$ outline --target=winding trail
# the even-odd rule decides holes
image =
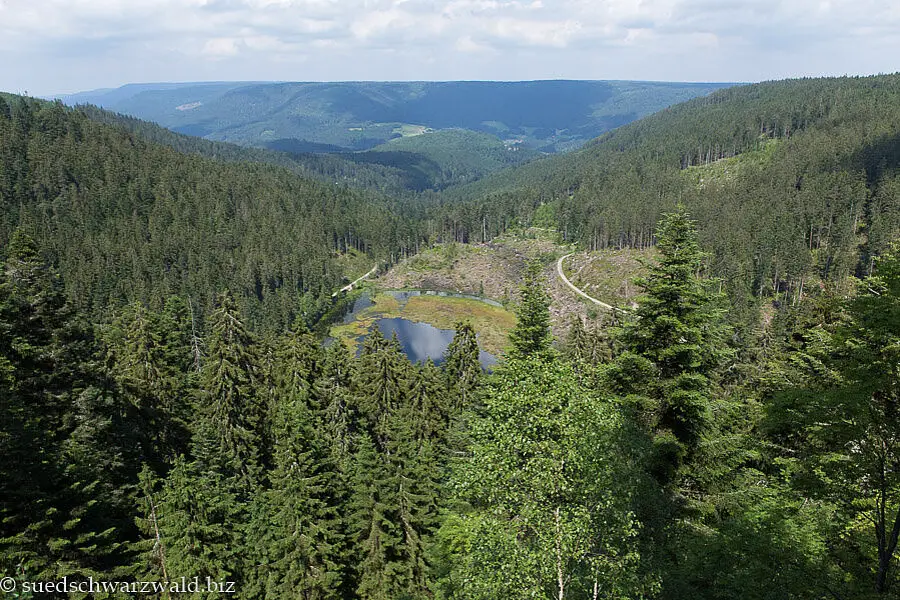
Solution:
[[[374,274],[377,270],[377,264],[367,273],[358,278],[349,284],[343,287],[338,291],[333,293],[331,297],[336,297],[339,293],[351,291],[356,284],[361,281],[369,277]]]
[[[590,296],[573,284],[565,275],[563,271],[563,261],[575,253],[571,253],[560,257],[557,263],[557,273],[563,282],[576,293],[593,303],[607,310],[625,312],[622,310],[594,298]]]

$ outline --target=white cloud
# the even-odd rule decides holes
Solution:
[[[454,45],[455,49],[464,53],[479,53],[494,52],[493,48],[487,45],[481,43],[475,40],[469,35],[465,35],[457,39]]]
[[[157,79],[336,79],[544,78],[548,77],[695,80],[750,80],[823,73],[894,71],[893,57],[900,53],[900,6],[880,0],[563,0],[0,0],[0,52],[21,59],[0,61],[0,89],[52,91]],[[311,51],[316,53],[300,73],[283,66],[307,60]]]
[[[546,46],[564,48],[578,33],[583,28],[579,21],[545,21],[508,18],[502,18],[488,23],[482,30],[503,40],[512,41],[525,46]]]
[[[203,54],[216,58],[221,58],[238,55],[238,47],[238,40],[231,38],[211,38],[205,43],[203,49]]]

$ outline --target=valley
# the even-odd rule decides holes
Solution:
[[[610,129],[668,106],[733,84],[711,83],[707,84],[612,81],[559,81],[511,82],[396,82],[274,83],[140,84],[61,97],[66,104],[90,103],[112,111],[155,122],[175,131],[214,140],[296,152],[364,151],[408,133],[435,130],[463,129],[488,135],[498,140],[517,140],[535,151],[554,152],[574,148]]]
[[[140,87],[101,92],[115,109],[158,110],[156,124],[94,108],[0,93],[0,570],[12,581],[126,577],[149,581],[195,576],[236,582],[239,598],[354,600],[628,599],[669,600],[893,598],[900,581],[900,429],[895,414],[900,401],[900,75],[782,80],[719,89],[608,82],[271,84],[249,83]],[[561,89],[571,97],[547,111]]]
[[[501,236],[486,244],[467,244],[451,243],[436,246],[400,262],[385,273],[368,281],[364,303],[341,323],[331,328],[330,335],[355,349],[357,339],[372,327],[376,320],[384,318],[402,318],[447,330],[460,321],[471,321],[482,348],[494,355],[500,355],[508,346],[507,336],[516,324],[511,312],[515,307],[527,260],[536,260],[542,264],[550,300],[551,329],[559,337],[564,337],[575,317],[586,320],[590,326],[602,316],[604,309],[582,299],[557,276],[558,259],[567,255],[565,274],[590,293],[600,295],[609,303],[627,306],[639,290],[632,281],[642,273],[640,260],[651,257],[653,253],[630,250],[615,250],[571,253],[572,247],[558,244],[556,233],[545,229],[532,228],[518,233]],[[397,296],[412,292],[414,296],[397,303]]]

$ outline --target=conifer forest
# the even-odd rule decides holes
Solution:
[[[14,598],[220,598],[222,590],[25,591],[21,583],[34,581],[227,582],[233,598],[328,600],[876,600],[900,595],[900,75],[783,80],[721,89],[609,131],[580,149],[516,162],[471,181],[446,164],[438,185],[409,185],[403,168],[360,160],[241,147],[189,137],[100,109],[0,93],[0,574],[20,584]],[[440,361],[411,362],[396,339],[372,330],[356,349],[324,339],[355,297],[338,291],[349,282],[348,255],[380,274],[430,248],[452,243],[488,248],[498,236],[525,236],[536,228],[576,251],[653,250],[634,283],[639,296],[609,312],[551,316],[550,275],[556,257],[530,257],[507,304],[517,320],[497,365],[484,371],[473,325],[463,318]]]

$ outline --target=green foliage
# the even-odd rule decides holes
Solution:
[[[900,454],[896,445],[898,396],[900,332],[900,259],[896,249],[876,262],[875,272],[860,283],[857,295],[846,302],[846,318],[826,328],[805,332],[807,346],[789,358],[804,368],[793,372],[794,386],[783,386],[770,407],[768,425],[772,436],[785,446],[784,467],[796,489],[834,507],[841,528],[834,533],[835,554],[846,573],[849,589],[858,596],[871,589],[882,596],[893,593],[898,584],[898,539],[900,527],[900,482],[896,472]],[[846,556],[854,556],[854,561],[841,560]]]
[[[26,574],[31,580],[121,572],[128,560],[128,550],[116,536],[116,528],[128,533],[128,510],[127,471],[133,439],[121,421],[128,409],[106,387],[94,358],[95,342],[62,293],[63,284],[54,269],[42,259],[33,240],[17,229],[7,249],[8,255],[0,273],[0,453],[0,564],[4,572]]]
[[[205,470],[198,462],[187,463],[183,457],[178,457],[174,462],[156,504],[145,508],[144,519],[155,519],[159,530],[158,548],[164,550],[165,572],[171,580],[191,579],[197,575],[202,581],[209,577],[216,581],[234,581],[243,586],[245,582],[241,570],[244,554],[243,529],[240,525],[244,520],[239,502],[225,478],[216,471]],[[201,598],[213,598],[214,593],[195,595]],[[150,564],[162,559],[151,554]]]
[[[541,263],[532,260],[526,267],[520,292],[519,302],[516,308],[517,324],[510,334],[510,341],[514,352],[521,356],[535,356],[548,352],[551,343],[549,306],[550,299],[545,287]]]
[[[323,436],[314,426],[315,420],[306,404],[307,395],[303,387],[280,388],[281,398],[276,408],[274,428],[275,445],[274,468],[270,475],[271,489],[258,492],[254,506],[248,545],[253,557],[254,567],[246,593],[248,597],[301,597],[322,599],[339,598],[345,562],[343,536],[339,511],[343,497],[342,482]]]
[[[655,472],[660,482],[666,484],[673,480],[682,463],[696,452],[701,440],[710,427],[711,377],[725,354],[726,331],[721,325],[722,311],[716,307],[713,294],[708,291],[708,284],[699,279],[702,258],[694,225],[683,209],[663,217],[656,232],[659,261],[648,266],[648,277],[637,282],[643,292],[633,319],[625,323],[618,338],[624,350],[610,374],[613,389],[624,394],[640,394],[646,396],[637,405],[641,420],[655,434]]]
[[[546,229],[554,229],[558,221],[556,213],[557,207],[555,203],[543,203],[535,211],[534,216],[531,222],[531,226],[534,227]]]
[[[450,397],[458,399],[459,405],[452,407],[455,412],[467,407],[472,393],[476,387],[482,370],[479,361],[479,349],[474,329],[469,322],[461,322],[456,325],[454,337],[448,347],[445,358],[445,373],[450,387],[455,393]]]
[[[187,451],[189,436],[186,422],[194,407],[188,402],[188,378],[185,374],[190,368],[190,350],[184,337],[188,331],[180,310],[183,306],[178,298],[171,298],[166,304],[166,312],[159,316],[149,311],[141,303],[133,303],[124,309],[107,333],[109,368],[137,410],[135,417],[141,420],[140,432],[147,436],[141,441],[143,460],[151,463],[159,471],[178,454]]]
[[[375,164],[398,169],[406,175],[405,187],[417,191],[429,189],[439,190],[454,185],[476,180],[488,174],[514,165],[521,164],[538,156],[537,152],[520,144],[509,146],[493,135],[461,129],[449,129],[393,139],[366,152],[352,154],[347,157],[355,162]]]
[[[232,297],[226,293],[219,297],[218,306],[210,318],[210,331],[207,343],[207,351],[200,383],[202,392],[198,400],[202,416],[195,452],[202,466],[216,471],[227,478],[234,478],[235,491],[246,496],[258,482],[259,476],[261,445],[265,409],[257,391],[260,366],[254,339],[239,318]]]
[[[453,582],[452,597],[485,598],[583,597],[588,596],[615,598],[637,594],[643,587],[634,542],[637,526],[628,508],[634,457],[621,439],[622,425],[614,405],[596,398],[578,384],[573,370],[559,361],[534,356],[507,361],[488,381],[483,406],[472,426],[472,444],[467,458],[460,462],[456,471],[460,499],[470,507],[455,518],[446,521],[441,537],[456,569],[442,584]]]

